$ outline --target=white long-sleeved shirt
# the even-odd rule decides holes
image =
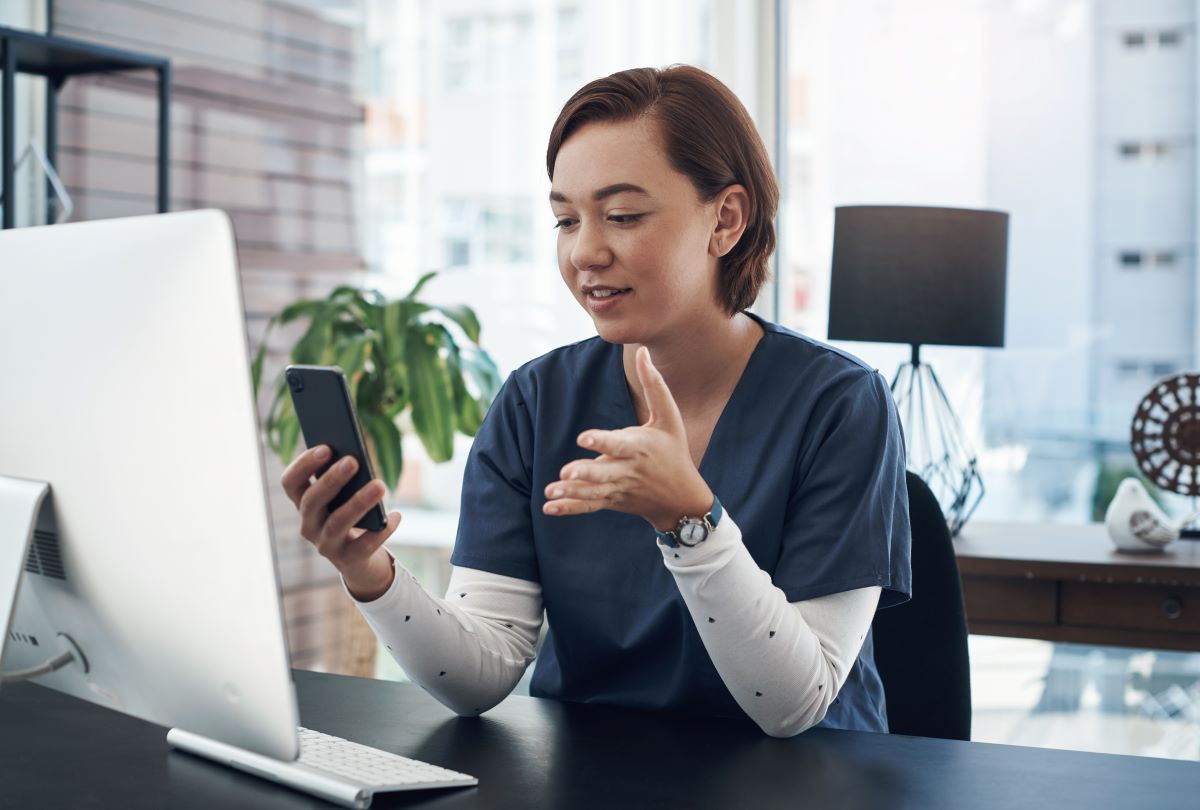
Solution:
[[[793,736],[820,722],[841,689],[859,653],[878,604],[881,588],[872,586],[793,603],[754,562],[733,519],[726,513],[709,538],[693,548],[658,545],[717,671],[738,705],[771,737]],[[478,715],[505,699],[533,659],[544,612],[540,584],[470,568],[454,567],[444,599],[430,596],[403,566],[396,565],[393,583],[381,597],[365,603],[351,597],[376,634],[410,678],[459,715]]]

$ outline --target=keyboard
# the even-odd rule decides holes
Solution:
[[[356,743],[342,738],[301,727],[299,731],[300,755],[295,762],[281,761],[178,729],[169,730],[167,740],[172,746],[314,795],[348,808],[368,808],[376,793],[423,789],[473,786],[479,783],[475,777]]]

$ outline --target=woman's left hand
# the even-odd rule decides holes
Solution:
[[[661,531],[673,530],[681,516],[702,516],[712,507],[714,496],[693,463],[681,414],[664,379],[651,362],[648,349],[640,347],[637,352],[635,365],[649,409],[649,420],[643,425],[614,430],[586,430],[576,439],[579,446],[602,453],[598,458],[574,460],[560,470],[561,479],[545,487],[546,503],[542,509],[546,514],[561,516],[583,514],[608,509],[641,516]]]

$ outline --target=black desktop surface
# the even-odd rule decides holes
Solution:
[[[299,671],[294,672],[304,725],[477,776],[479,787],[383,796],[373,806],[439,808],[883,808],[1165,808],[1194,806],[1200,791],[1200,763],[815,729],[785,741],[768,738],[748,723],[512,697],[480,718],[457,718],[416,686]],[[333,805],[167,747],[164,729],[32,684],[0,687],[0,808],[329,808]]]

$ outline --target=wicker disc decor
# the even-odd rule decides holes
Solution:
[[[1159,488],[1185,496],[1200,497],[1200,373],[1182,373],[1159,380],[1140,403],[1133,417],[1131,447],[1141,472]]]

